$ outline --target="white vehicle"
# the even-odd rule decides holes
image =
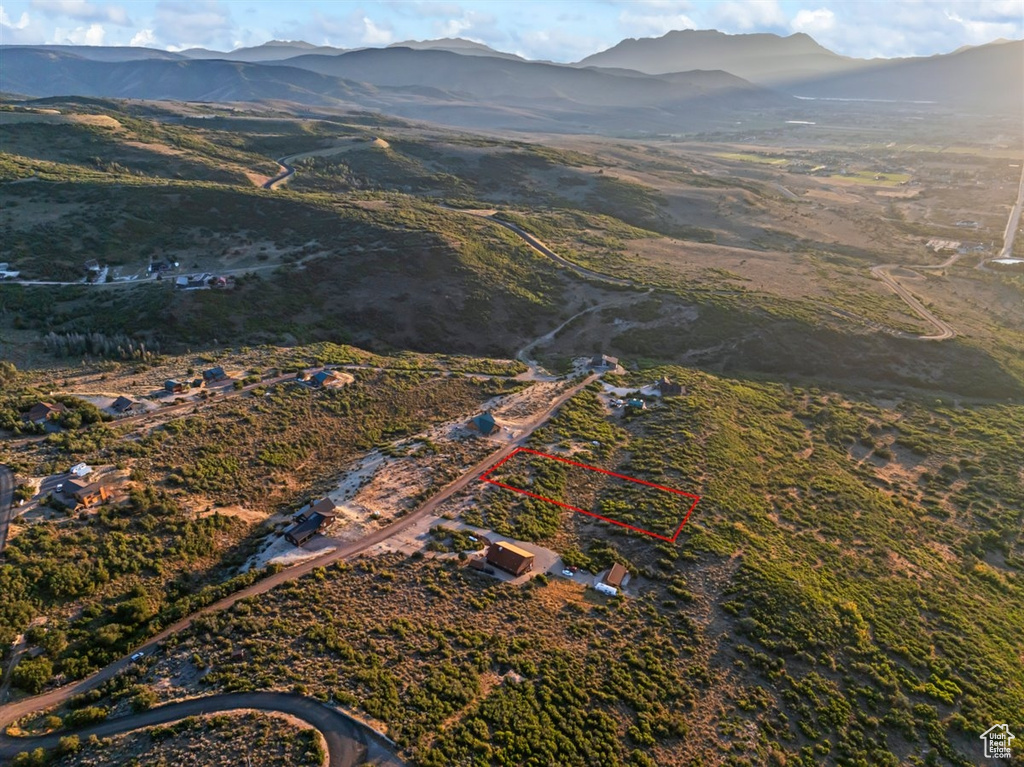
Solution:
[[[562,575],[570,578],[574,575],[572,571],[568,569],[563,569],[562,571]]]
[[[137,662],[143,658],[145,654],[143,651],[138,651],[130,656],[130,660],[133,662]]]
[[[611,596],[615,596],[618,592],[616,588],[604,583],[600,582],[594,585],[594,589],[600,593],[605,594]]]

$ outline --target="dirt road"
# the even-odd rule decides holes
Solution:
[[[905,288],[891,275],[889,270],[896,268],[913,269],[943,269],[953,265],[960,258],[959,254],[955,254],[940,264],[928,265],[905,265],[891,264],[879,265],[871,268],[871,274],[880,280],[895,293],[920,317],[935,328],[936,333],[927,335],[915,336],[917,340],[941,341],[951,339],[956,336],[956,331],[947,323],[936,316],[929,310],[909,291]]]
[[[544,256],[586,278],[607,282],[622,286],[636,286],[635,282],[629,279],[612,276],[583,267],[559,255],[532,234],[511,223],[495,217],[495,211],[485,210],[473,210],[442,207],[446,210],[462,213],[486,220],[503,227],[515,233],[536,251]]]
[[[128,716],[109,720],[77,731],[80,738],[84,739],[92,735],[107,737],[124,733],[141,728],[170,723],[188,717],[238,710],[256,710],[288,714],[319,731],[327,741],[328,767],[351,767],[389,754],[388,744],[378,735],[336,709],[327,706],[314,699],[286,693],[259,692],[216,695],[169,704]],[[40,747],[53,749],[65,732],[30,738],[13,738],[0,731],[0,759],[8,763],[20,752]],[[396,765],[401,763],[392,756],[386,760]]]
[[[411,513],[359,540],[338,548],[328,554],[271,575],[256,583],[202,609],[166,628],[139,648],[148,655],[156,652],[161,641],[188,628],[198,616],[229,608],[241,599],[267,592],[279,585],[291,581],[336,561],[352,558],[410,526],[476,480],[486,470],[509,455],[512,451],[523,444],[536,429],[547,421],[560,406],[599,376],[592,374],[558,396],[547,409],[523,426],[522,434],[516,441],[503,446],[483,459]],[[0,707],[0,731],[12,722],[36,711],[58,705],[74,695],[92,689],[132,664],[129,658],[122,658],[87,678],[33,697]]]

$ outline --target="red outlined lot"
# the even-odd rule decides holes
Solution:
[[[700,499],[700,496],[666,487],[560,457],[523,447],[518,447],[502,460],[482,474],[480,480],[532,498],[554,504],[658,539],[674,543],[677,539]],[[513,457],[522,452],[564,463],[665,492],[671,493],[692,500],[682,520],[671,537],[597,514],[597,513],[557,500],[536,494],[522,488],[518,488],[493,479],[489,476]]]

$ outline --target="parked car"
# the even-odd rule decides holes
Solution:
[[[143,658],[145,654],[143,651],[137,651],[129,657],[132,662],[137,662]]]
[[[562,575],[570,578],[574,575],[572,571],[568,569],[563,569],[562,571]]]

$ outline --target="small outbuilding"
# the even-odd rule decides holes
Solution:
[[[496,541],[487,549],[486,558],[488,563],[515,576],[521,575],[532,570],[534,563],[534,555],[526,550],[507,542]]]
[[[184,393],[188,390],[188,386],[187,382],[183,382],[176,379],[169,379],[165,381],[164,386],[165,391],[169,393]]]

